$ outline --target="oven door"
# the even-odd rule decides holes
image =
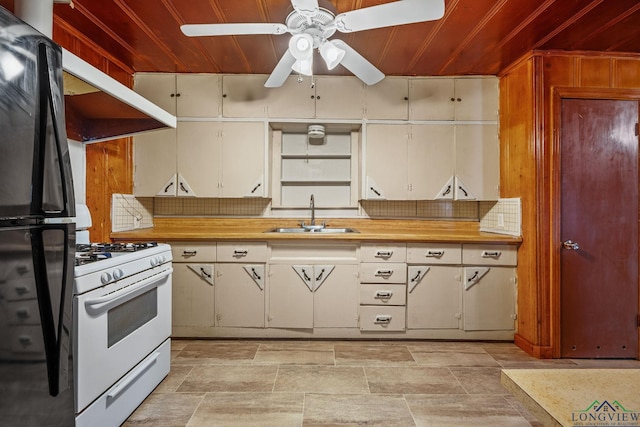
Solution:
[[[173,270],[170,262],[111,284],[74,297],[74,324],[76,331],[74,343],[76,351],[74,362],[76,387],[76,412],[80,412],[162,343],[170,336],[171,326],[171,275]]]

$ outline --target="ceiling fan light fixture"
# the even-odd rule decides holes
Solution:
[[[293,64],[292,69],[298,73],[309,76],[313,76],[313,59],[314,58],[310,57],[306,59],[299,59]]]
[[[334,69],[341,62],[345,55],[346,51],[340,48],[330,41],[326,40],[320,47],[320,53],[326,64],[329,70]]]
[[[296,34],[292,36],[289,42],[289,48],[293,56],[299,61],[307,59],[312,57],[313,53],[313,39],[311,35],[304,33]]]

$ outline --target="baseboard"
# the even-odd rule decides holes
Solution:
[[[514,344],[529,354],[539,359],[549,359],[553,358],[553,350],[551,346],[542,346],[534,344],[529,341],[518,334],[515,334],[514,339]]]

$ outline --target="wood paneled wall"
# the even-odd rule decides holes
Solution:
[[[110,213],[111,207],[111,197],[113,193],[123,193],[130,194],[133,190],[133,181],[132,138],[124,138],[106,142],[86,145],[86,201],[91,213],[93,226],[90,230],[90,239],[94,242],[110,241],[111,223]],[[118,61],[102,48],[58,19],[54,18],[53,38],[59,44],[92,65],[126,86],[133,87],[133,70],[127,66]]]
[[[555,135],[557,124],[556,91],[570,90],[577,95],[583,92],[594,98],[606,98],[615,92],[617,97],[625,93],[622,89],[640,89],[640,55],[617,55],[598,53],[545,51],[531,54],[501,74],[500,134],[501,154],[501,197],[522,197],[522,224],[523,242],[518,253],[518,327],[516,343],[532,355],[544,358],[559,357],[559,298],[559,273],[560,241],[557,172],[554,164],[558,157],[558,145]],[[635,99],[636,94],[629,90],[629,97]]]

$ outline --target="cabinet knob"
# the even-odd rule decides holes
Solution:
[[[403,99],[405,100],[403,101],[408,101],[409,99],[409,98],[405,96]]]
[[[319,100],[320,100],[321,97],[320,96],[316,96],[316,99]]]
[[[227,94],[223,94],[222,97],[225,98],[227,97]]]

